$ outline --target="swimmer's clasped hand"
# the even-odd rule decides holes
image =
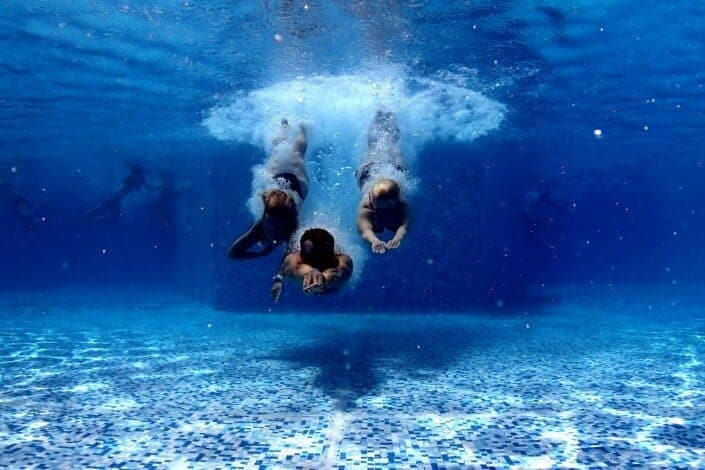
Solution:
[[[385,250],[385,243],[378,239],[371,243],[371,247],[373,252],[379,254],[384,254]]]
[[[388,249],[395,249],[399,247],[401,243],[401,240],[400,240],[395,237],[396,238],[394,238],[386,243],[385,246]]]
[[[303,291],[306,293],[320,293],[325,292],[327,283],[325,278],[321,272],[317,271],[313,271],[308,273],[304,276],[303,283]]]

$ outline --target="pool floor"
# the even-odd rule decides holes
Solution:
[[[681,314],[631,305],[624,311],[566,303],[540,310],[463,315],[243,314],[220,312],[193,303],[148,303],[127,308],[95,307],[58,307],[48,295],[35,302],[0,301],[0,467],[84,467],[333,468],[455,468],[480,467],[588,467],[614,465],[705,466],[705,315]]]

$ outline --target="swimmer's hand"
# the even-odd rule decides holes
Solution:
[[[398,239],[396,236],[389,241],[384,246],[388,249],[395,249],[399,247],[401,243],[401,239]]]
[[[373,252],[379,254],[384,254],[385,252],[385,242],[382,241],[378,239],[376,239],[371,242],[371,247]]]
[[[305,274],[303,281],[303,291],[306,293],[320,293],[325,292],[326,288],[326,280],[322,273],[316,271]]]
[[[272,298],[275,303],[278,302],[281,295],[283,285],[281,281],[275,281],[272,285],[270,292]]]

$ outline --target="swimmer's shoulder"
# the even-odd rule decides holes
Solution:
[[[299,251],[295,251],[289,253],[284,257],[283,262],[284,267],[292,271],[296,269],[303,261],[301,255]]]

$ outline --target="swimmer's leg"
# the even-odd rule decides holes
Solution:
[[[305,155],[307,148],[307,128],[301,123],[299,127],[299,132],[294,142],[291,157],[290,164],[300,184],[303,198],[305,199],[307,195],[309,186],[309,177],[306,169],[305,160]]]
[[[392,142],[398,143],[400,139],[400,131],[396,117],[396,113],[390,111],[386,113],[385,120],[385,128],[387,132],[391,138]]]
[[[125,193],[121,190],[114,194],[94,209],[85,214],[85,218],[92,221],[115,222],[120,217],[122,200]]]
[[[288,138],[289,130],[289,124],[287,120],[283,119],[280,126],[279,130],[275,134],[272,140],[272,146],[276,146],[283,142]]]
[[[294,151],[299,154],[300,158],[303,160],[305,153],[307,149],[307,129],[303,124],[299,124],[299,132],[294,143]]]
[[[228,252],[228,257],[232,259],[243,259],[259,257],[267,255],[274,249],[274,245],[267,240],[264,230],[262,220],[260,219],[254,223],[252,227],[248,231],[233,242]],[[251,250],[259,244],[263,245],[260,250]]]

